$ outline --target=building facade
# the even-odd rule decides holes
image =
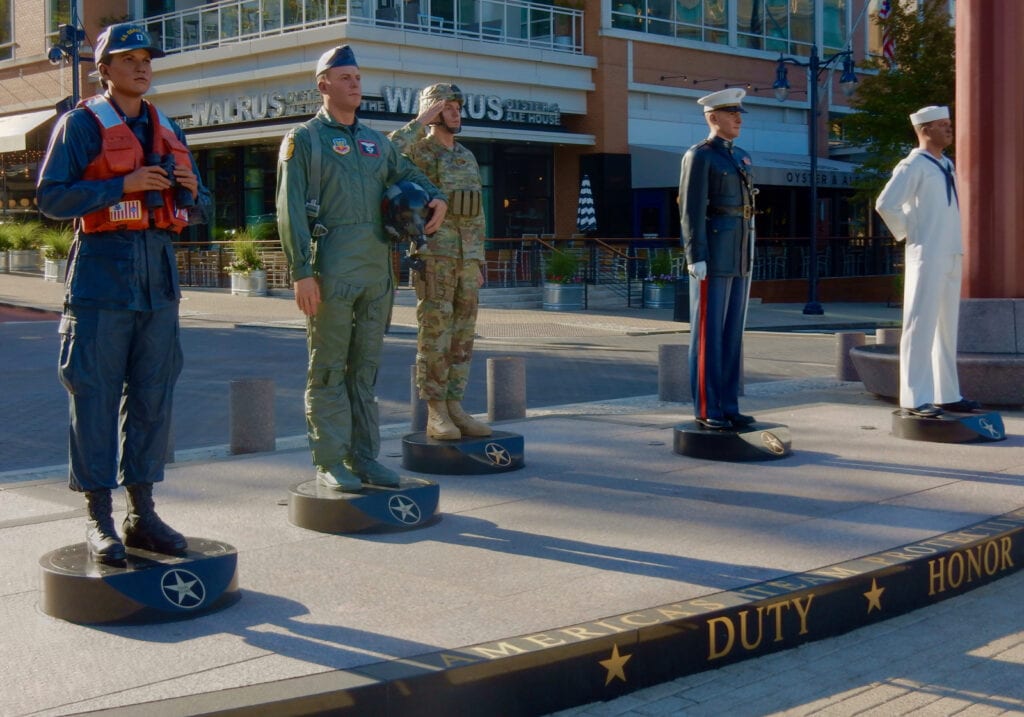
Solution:
[[[575,231],[576,203],[582,175],[591,178],[598,218],[597,237],[678,236],[677,183],[681,154],[708,133],[696,97],[727,86],[745,86],[749,94],[741,144],[754,156],[759,187],[759,231],[762,236],[808,236],[808,104],[806,70],[790,64],[791,96],[781,103],[771,90],[780,55],[805,62],[815,46],[823,59],[848,50],[857,63],[881,49],[868,0],[560,0],[412,0],[76,0],[83,30],[81,58],[91,58],[91,45],[104,24],[128,18],[144,24],[169,54],[156,62],[151,99],[183,126],[216,202],[216,223],[191,234],[194,241],[210,241],[250,223],[273,220],[276,155],[286,129],[312,115],[321,104],[312,73],[317,58],[325,49],[344,42],[354,46],[363,78],[362,120],[387,132],[417,114],[417,90],[437,81],[454,81],[467,94],[462,141],[476,153],[484,177],[489,237],[552,233],[565,238]],[[70,0],[12,0],[0,6],[0,164],[4,212],[32,213],[35,173],[60,104],[72,95],[74,67],[66,58],[52,65],[47,56],[71,14]],[[838,85],[840,62],[818,74],[821,88],[818,173],[819,219],[823,235],[865,230],[849,199],[852,165],[828,159],[840,146],[829,137],[830,121],[848,111]],[[80,95],[98,91],[90,60],[79,62]]]

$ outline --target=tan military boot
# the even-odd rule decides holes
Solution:
[[[428,417],[426,431],[428,437],[443,440],[459,440],[462,436],[459,429],[449,416],[448,409],[445,401],[439,400],[428,400]]]
[[[455,400],[446,401],[448,414],[452,421],[458,428],[464,436],[479,437],[489,436],[493,433],[490,426],[477,420],[465,412],[459,401]]]

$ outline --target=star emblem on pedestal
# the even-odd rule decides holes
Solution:
[[[882,610],[881,601],[881,596],[885,589],[878,586],[876,581],[873,577],[872,583],[872,587],[870,591],[863,593],[864,597],[867,598],[868,602],[867,612],[869,613],[875,609]]]
[[[625,664],[631,659],[632,655],[620,655],[617,644],[614,644],[610,659],[598,661],[607,671],[605,686],[608,686],[613,679],[620,679],[624,682],[627,682],[624,669]]]
[[[406,524],[414,524],[419,522],[421,518],[421,512],[419,506],[411,499],[404,495],[395,495],[390,498],[388,502],[388,507],[389,511],[394,518],[400,522]]]
[[[195,608],[202,604],[205,598],[205,588],[200,578],[192,572],[178,568],[166,571],[161,578],[160,586],[164,597],[176,607],[188,609]]]
[[[492,442],[485,445],[484,453],[493,464],[500,467],[505,467],[511,465],[512,458],[508,450],[500,444]]]

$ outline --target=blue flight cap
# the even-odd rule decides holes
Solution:
[[[354,54],[350,46],[346,44],[331,49],[324,53],[319,59],[316,66],[315,78],[327,70],[334,67],[349,66],[353,66],[358,67]]]
[[[148,32],[141,25],[134,23],[119,23],[108,27],[100,33],[95,44],[94,53],[97,62],[109,63],[110,55],[140,49],[148,50],[151,58],[165,57],[165,53],[152,39]]]

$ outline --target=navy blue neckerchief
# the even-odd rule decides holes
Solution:
[[[947,206],[951,206],[954,196],[959,207],[958,193],[956,187],[953,170],[945,162],[941,162],[925,151],[922,155],[941,169],[940,170],[944,173],[946,180],[947,202]]]

